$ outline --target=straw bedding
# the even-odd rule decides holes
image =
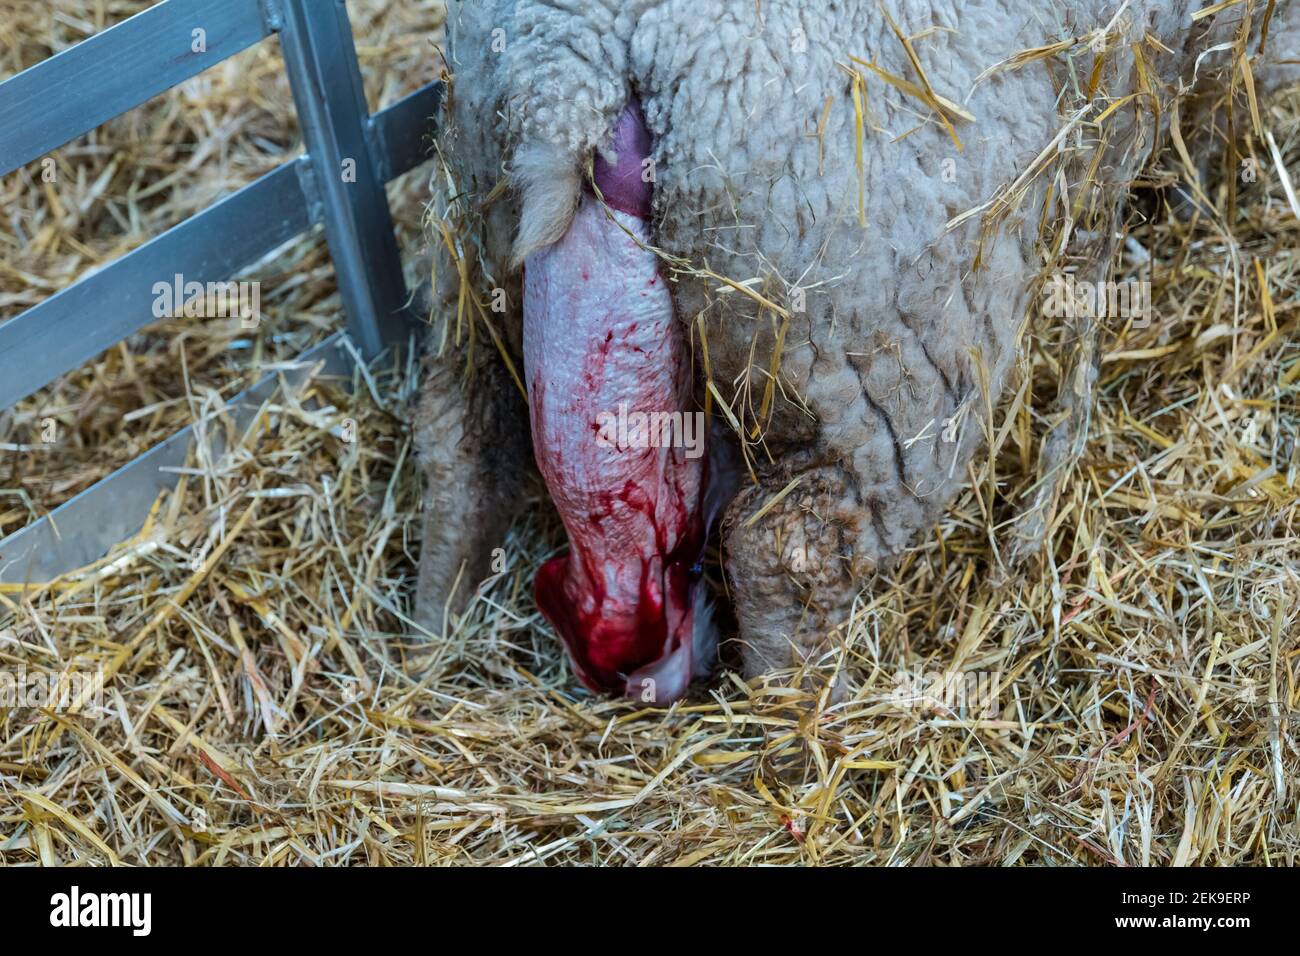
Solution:
[[[818,864],[1293,865],[1300,850],[1300,674],[1297,409],[1300,227],[1283,179],[1300,177],[1300,94],[1275,98],[1262,118],[1277,147],[1254,141],[1260,176],[1250,185],[1212,168],[1205,184],[1214,215],[1177,216],[1154,188],[1136,199],[1128,255],[1155,261],[1152,326],[1107,328],[1088,439],[1052,513],[1046,562],[1011,562],[1019,517],[1036,492],[1037,460],[1071,342],[1050,321],[1030,318],[1017,385],[988,421],[994,454],[978,456],[967,490],[930,537],[862,595],[826,666],[845,679],[843,702],[788,676],[748,687],[730,670],[667,713],[579,693],[531,599],[532,572],[564,539],[540,489],[468,614],[430,636],[408,622],[418,494],[405,415],[415,376],[410,363],[349,389],[325,380],[273,399],[249,433],[230,436],[226,455],[197,459],[142,532],[96,567],[57,582],[0,588],[0,667],[29,673],[100,672],[106,676],[101,708],[0,710],[0,861],[6,864]],[[297,134],[274,43],[247,53],[58,152],[59,182],[41,184],[38,165],[4,179],[0,306],[6,318],[294,154]],[[0,531],[12,533],[336,327],[340,309],[324,244],[314,235],[248,271],[263,282],[263,326],[254,334],[211,320],[165,320],[0,417]],[[373,107],[432,78],[440,4],[353,0],[351,7]],[[148,4],[20,1],[0,29],[0,67],[7,75]],[[900,688],[900,675],[991,674],[993,706],[961,707]],[[418,260],[426,169],[391,191],[403,244]],[[1180,160],[1165,156],[1150,180],[1173,180]],[[40,429],[52,417],[59,440],[44,445]]]

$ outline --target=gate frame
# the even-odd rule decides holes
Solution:
[[[6,175],[271,35],[278,34],[306,152],[0,325],[0,412],[153,322],[151,285],[180,271],[188,281],[223,282],[319,223],[323,225],[347,325],[228,401],[223,409],[242,425],[281,384],[296,386],[322,372],[342,375],[415,338],[420,323],[410,307],[384,184],[423,163],[442,95],[441,83],[431,83],[383,111],[369,114],[345,0],[164,0],[0,83],[0,175]],[[160,491],[171,488],[205,422],[197,422],[171,436],[49,513],[0,541],[0,583],[42,583],[94,562],[139,531]],[[193,49],[198,28],[206,42]]]

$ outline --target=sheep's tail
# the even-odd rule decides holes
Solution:
[[[518,268],[528,256],[558,242],[565,234],[576,211],[581,191],[581,167],[577,156],[547,142],[537,141],[521,146],[515,154],[511,179],[522,201],[518,230],[512,253],[512,266]]]

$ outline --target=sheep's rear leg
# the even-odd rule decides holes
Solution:
[[[848,495],[842,470],[832,466],[804,470],[796,487],[773,507],[767,505],[795,476],[784,473],[743,489],[729,507],[723,529],[726,566],[740,631],[743,671],[746,679],[793,668],[808,676],[814,668],[820,669],[826,650],[833,649],[836,630],[847,621],[855,593],[866,570],[860,559],[855,563],[858,518],[841,507]]]
[[[462,353],[428,357],[415,417],[414,441],[424,479],[421,551],[415,605],[416,623],[434,633],[442,633],[447,616],[462,613],[481,582],[491,573],[493,552],[500,547],[521,500],[526,473],[531,464],[523,400],[496,352],[480,347],[481,356],[468,372]]]

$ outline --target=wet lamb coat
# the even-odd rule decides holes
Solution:
[[[956,494],[980,441],[986,399],[996,402],[1016,354],[1017,336],[1045,260],[1038,236],[1050,175],[1030,175],[1080,103],[1069,99],[1096,59],[1087,38],[1105,47],[1099,108],[1139,86],[1134,44],[1162,99],[1191,89],[1199,53],[1233,38],[1242,9],[1193,25],[1191,0],[849,0],[839,3],[732,0],[478,2],[450,4],[448,68],[454,77],[439,145],[445,161],[440,213],[469,227],[461,256],[477,260],[479,285],[520,303],[518,262],[564,235],[589,165],[630,97],[639,97],[654,144],[656,246],[690,268],[675,273],[675,314],[691,328],[701,381],[706,341],[709,374],[747,435],[756,423],[762,436],[746,450],[758,483],[746,480],[724,520],[725,559],[749,674],[796,664],[841,623],[868,576],[916,542]],[[483,577],[517,495],[526,415],[499,358],[480,347],[477,374],[466,380],[461,359],[432,361],[416,427],[430,488],[419,598],[423,618],[436,624]],[[1114,190],[1114,209],[1157,136],[1151,110],[1129,108],[1113,112],[1093,178]],[[1269,50],[1256,66],[1261,88],[1294,78],[1295,67],[1269,67],[1265,60],[1294,57],[1300,5],[1283,2],[1274,13]],[[435,291],[435,323],[455,312],[458,273],[444,254]],[[1097,128],[1075,123],[1073,170],[1088,169],[1100,138]],[[1008,67],[1014,54],[1067,38],[1084,38],[1053,59]],[[952,129],[931,108],[892,19],[911,43]],[[519,355],[518,310],[497,316],[507,351]],[[860,61],[915,84],[912,92],[894,89]],[[746,283],[742,292],[702,273]],[[1221,51],[1199,66],[1228,61]]]

